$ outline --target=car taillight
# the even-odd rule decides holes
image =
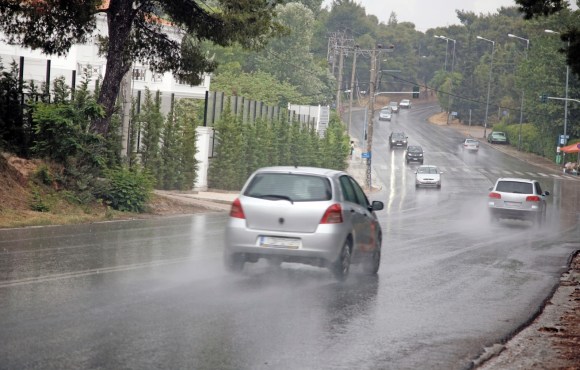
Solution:
[[[497,199],[501,199],[501,194],[495,192],[491,192],[489,195],[489,198]]]
[[[540,197],[535,195],[531,196],[527,196],[526,198],[526,201],[537,202],[541,201],[540,200]]]
[[[342,209],[340,205],[341,204],[333,204],[327,209],[320,222],[322,224],[332,224],[341,223],[343,222],[342,213]]]
[[[245,215],[242,207],[239,198],[236,198],[232,204],[230,211],[230,217],[245,219]]]

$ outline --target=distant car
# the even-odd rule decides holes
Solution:
[[[226,227],[224,257],[225,266],[229,271],[240,272],[246,263],[254,263],[263,258],[276,265],[282,262],[299,263],[329,268],[338,280],[346,280],[351,263],[361,264],[366,273],[373,275],[379,271],[381,255],[382,231],[375,212],[383,209],[384,205],[381,201],[369,202],[361,186],[346,172],[321,168],[280,166],[257,169],[248,179],[241,191],[240,195],[232,204]]]
[[[395,101],[391,101],[388,106],[390,107],[393,113],[398,113],[399,111],[399,106],[398,102]]]
[[[470,151],[478,151],[479,147],[480,144],[478,140],[474,139],[468,139],[470,138],[466,139],[465,140],[463,144],[463,148]]]
[[[379,120],[391,121],[392,116],[390,108],[383,108],[379,113]]]
[[[441,175],[443,172],[439,171],[438,167],[433,165],[422,165],[417,168],[416,173],[415,184],[416,188],[421,187],[434,187],[441,188]]]
[[[407,137],[404,132],[392,132],[389,136],[389,145],[391,149],[395,147],[398,147],[407,148]]]
[[[488,198],[488,207],[491,220],[495,221],[499,219],[506,219],[529,220],[541,225],[544,222],[546,217],[546,197],[551,193],[542,190],[539,182],[535,180],[519,178],[499,178],[491,189]]]
[[[400,101],[399,106],[402,109],[410,109],[411,107],[411,101],[408,99],[404,99]]]
[[[487,141],[492,144],[508,144],[508,140],[507,135],[503,132],[496,131],[492,131],[487,137]]]
[[[411,145],[407,147],[405,155],[407,165],[411,162],[418,162],[422,164],[424,163],[423,150],[421,146],[413,145]]]

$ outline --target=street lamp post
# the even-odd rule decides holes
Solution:
[[[483,137],[486,138],[487,127],[488,123],[488,115],[489,107],[490,91],[491,81],[493,62],[493,58],[495,46],[495,41],[490,40],[482,37],[480,36],[476,36],[477,39],[483,40],[491,43],[492,45],[492,49],[490,65],[488,84],[487,98],[485,116],[484,129],[484,133]]]
[[[445,71],[447,71],[447,67],[448,49],[448,42],[451,40],[443,36],[438,35],[434,35],[435,38],[437,38],[441,39],[446,40],[446,47],[445,64],[445,68],[444,66]]]
[[[524,88],[522,87],[521,99],[520,114],[519,128],[518,141],[518,150],[521,150],[522,138],[522,127],[523,117],[524,95]],[[508,34],[508,37],[512,38],[516,38],[526,42],[526,52],[525,54],[526,60],[528,56],[529,42],[531,40],[511,34]]]
[[[453,51],[452,55],[451,72],[453,75],[454,70],[455,51],[456,45],[456,40],[441,35],[439,36],[435,36],[441,39],[445,39],[447,42],[452,41],[453,43]],[[447,111],[447,122],[445,123],[449,124],[449,119],[452,102],[453,97],[452,93],[453,81],[453,76],[452,74],[451,76],[450,85],[448,110]]]
[[[565,102],[564,123],[564,136],[563,145],[566,145],[567,141],[567,127],[568,105],[568,97],[569,75],[569,67],[567,63],[566,64],[566,75],[565,96]],[[561,33],[559,32],[547,29],[545,31],[546,33],[559,34]],[[569,49],[570,46],[570,41],[568,38],[567,45]],[[564,159],[561,163],[565,163]],[[565,157],[565,152],[564,155]]]

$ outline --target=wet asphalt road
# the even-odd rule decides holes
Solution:
[[[462,152],[460,135],[451,129],[433,126],[424,122],[434,108],[417,108],[402,111],[390,122],[377,122],[374,132],[373,165],[382,188],[370,198],[384,201],[386,210],[379,212],[383,233],[383,261],[377,278],[369,278],[354,270],[346,283],[337,283],[325,269],[287,264],[276,270],[263,263],[247,266],[242,276],[228,275],[221,266],[225,214],[210,214],[75,226],[0,230],[0,369],[79,369],[84,368],[143,369],[465,369],[487,346],[502,340],[531,318],[554,288],[571,252],[579,248],[580,180],[567,179],[509,157],[483,144],[478,154]],[[490,225],[485,211],[487,191],[498,176],[518,175],[517,171],[527,177],[537,174],[545,190],[551,191],[547,226],[540,231],[528,224],[516,221]],[[437,164],[444,170],[442,190],[414,188],[414,166],[404,164],[403,150],[390,151],[386,137],[392,129],[405,129],[411,142],[424,146],[426,163]],[[362,136],[361,116],[355,116],[351,133]]]

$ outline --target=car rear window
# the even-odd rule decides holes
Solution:
[[[279,173],[260,173],[254,177],[244,193],[245,196],[267,199],[287,198],[295,202],[306,201],[323,201],[332,199],[332,194],[330,181],[325,177],[310,175]]]
[[[495,190],[499,192],[513,193],[526,194],[533,194],[533,185],[532,183],[512,181],[501,181],[498,182]]]

